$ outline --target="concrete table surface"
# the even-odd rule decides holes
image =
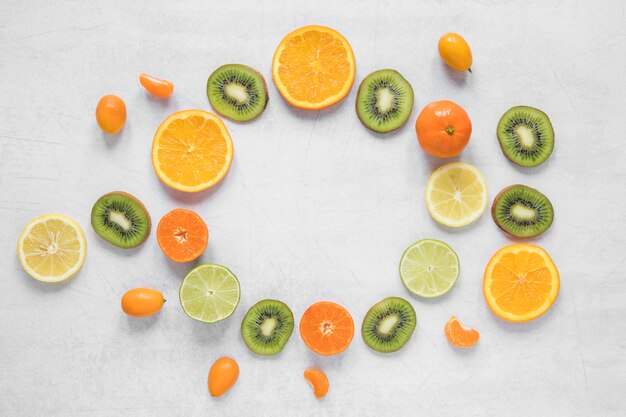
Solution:
[[[0,415],[5,416],[363,416],[404,415],[431,416],[623,416],[626,411],[626,314],[625,195],[626,33],[625,2],[475,0],[389,1],[29,1],[3,0],[0,6],[0,266]],[[482,297],[482,272],[492,253],[512,241],[499,231],[487,213],[471,227],[455,231],[438,226],[428,215],[422,194],[429,174],[446,161],[427,157],[417,145],[413,125],[420,108],[437,99],[450,99],[466,107],[475,128],[469,145],[458,159],[476,165],[487,177],[491,199],[504,186],[520,182],[541,189],[554,203],[557,218],[548,233],[533,241],[548,249],[561,272],[560,296],[550,312],[532,323],[514,325],[495,318]],[[243,63],[259,69],[268,81],[270,103],[261,118],[245,125],[226,121],[236,146],[232,169],[224,181],[209,192],[186,196],[168,189],[154,176],[149,151],[156,126],[171,112],[189,108],[210,109],[205,93],[206,78],[216,67],[226,63]],[[100,195],[113,190],[129,191],[145,203],[155,223],[173,207],[187,207],[201,213],[211,232],[209,247],[197,263],[217,262],[231,267],[243,285],[240,305],[231,319],[210,326],[187,319],[176,296],[181,279],[193,265],[168,262],[153,236],[138,250],[120,251],[98,239],[89,224],[90,207]],[[352,42],[357,64],[356,84],[342,103],[321,112],[298,111],[286,105],[271,80],[271,60],[277,44],[287,32],[307,24],[323,24],[336,28]],[[309,304],[327,298],[350,309],[358,329],[351,347],[341,356],[325,358],[309,352],[296,331],[281,355],[265,359],[250,353],[240,338],[240,322],[248,308],[262,298],[277,298],[291,305],[297,321]],[[30,219],[54,211],[76,218],[86,233],[89,255],[81,273],[62,285],[46,285],[32,280],[21,269],[14,252],[18,235]],[[366,74],[381,68],[397,68],[415,87],[415,105],[409,122],[399,132],[375,136],[361,125],[353,110],[358,83]],[[455,289],[440,299],[423,301],[405,291],[397,272],[399,258],[408,245],[426,236],[446,241],[460,254],[462,272]],[[494,132],[502,112],[517,104],[533,105],[549,113],[556,132],[556,148],[550,159],[538,169],[521,169],[508,162],[500,151]],[[370,305],[392,294],[411,300],[420,322],[413,338],[402,351],[391,355],[375,354],[360,340],[360,323]],[[129,318],[120,311],[119,300],[124,291],[142,285],[162,290],[169,300],[159,315],[142,320]],[[454,73],[442,64],[436,49],[438,37],[449,30],[463,33],[474,51],[473,74]],[[112,137],[99,132],[93,111],[101,95],[117,94],[127,102],[128,120],[122,133]],[[205,384],[211,362],[223,354],[238,359],[242,375],[230,393],[217,400],[210,397]],[[473,351],[457,351],[446,342],[442,328],[452,314],[481,331],[481,340]],[[141,71],[174,81],[175,95],[166,101],[149,97],[136,80]],[[301,373],[312,364],[325,370],[331,381],[331,393],[321,401],[315,400]]]

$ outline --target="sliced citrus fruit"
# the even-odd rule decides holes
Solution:
[[[309,368],[304,371],[304,377],[307,381],[312,386],[315,397],[319,399],[324,397],[328,393],[329,387],[329,381],[326,375],[322,370],[315,368]]]
[[[305,311],[300,321],[299,327],[301,336],[306,346],[314,352],[321,355],[327,356],[339,354],[345,350],[351,343],[354,333],[354,323],[352,317],[346,309],[335,303],[326,301],[322,301],[313,304]]]
[[[152,163],[158,177],[167,185],[177,190],[185,192],[195,192],[207,189],[220,182],[229,170],[233,154],[233,146],[231,138],[223,122],[214,114],[201,110],[184,110],[171,115],[162,122],[154,136],[152,150]]]
[[[494,254],[487,266],[484,274],[483,291],[486,302],[492,311],[499,317],[506,320],[516,322],[522,322],[535,319],[545,313],[552,305],[558,296],[560,285],[559,273],[554,263],[546,251],[540,247],[528,244],[512,244],[504,247]]]
[[[240,285],[235,275],[226,267],[215,264],[204,264],[192,269],[186,276],[182,282],[179,291],[179,298],[184,311],[190,317],[196,320],[208,323],[213,323],[228,318],[235,310],[240,300]]]
[[[428,210],[433,218],[441,224],[452,227],[460,227],[468,225],[478,219],[484,212],[487,206],[487,185],[483,175],[475,166],[461,162],[453,162],[440,167],[432,173],[428,181],[425,194]]]
[[[207,226],[200,216],[191,210],[177,208],[166,214],[160,221],[157,228],[157,240],[160,247],[166,256],[172,260],[178,262],[189,262],[199,257],[204,251],[208,243],[209,233]]]
[[[474,329],[463,326],[459,320],[454,316],[452,316],[445,326],[445,334],[449,342],[459,348],[467,348],[476,344],[480,338],[479,332]]]
[[[445,294],[453,287],[457,280],[460,272],[460,266],[459,259],[455,251],[447,243],[432,239],[423,239],[413,244],[404,252],[400,261],[400,276],[403,283],[410,292],[423,298],[434,298]]]
[[[69,217],[58,214],[47,214],[39,217],[31,221],[24,229],[18,240],[17,249],[19,260],[24,270],[32,277],[40,281],[49,282],[60,282],[72,277],[83,265],[86,255],[86,243],[83,231],[79,225]]]
[[[288,34],[280,43],[274,55],[272,69],[273,78],[278,90],[288,103],[296,107],[309,110],[319,110],[330,106],[342,100],[348,93],[354,81],[355,75],[355,63],[353,51],[349,43],[343,35],[328,27],[313,25],[300,28]]]

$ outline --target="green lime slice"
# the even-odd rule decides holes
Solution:
[[[403,283],[410,292],[424,298],[434,298],[445,294],[455,285],[460,272],[460,265],[458,256],[450,246],[443,242],[431,239],[423,239],[410,246],[404,253],[400,261],[400,276]]]
[[[240,285],[235,275],[226,267],[215,264],[205,264],[198,266],[190,271],[182,281],[179,292],[180,301],[184,311],[190,317],[196,320],[208,323],[213,323],[228,318],[235,310],[240,300]]]

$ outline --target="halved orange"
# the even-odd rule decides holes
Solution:
[[[552,306],[558,295],[560,286],[560,280],[559,273],[554,263],[546,251],[538,246],[527,244],[513,244],[504,247],[495,253],[485,269],[483,287],[483,291],[486,302],[493,312],[500,318],[514,322],[523,322],[535,319],[543,314]]]
[[[160,247],[167,257],[176,262],[188,262],[196,259],[203,253],[208,243],[209,233],[207,226],[200,216],[191,210],[177,208],[166,214],[160,221],[157,228],[157,240]]]
[[[195,192],[204,190],[220,182],[229,170],[233,154],[233,146],[231,138],[225,125],[216,115],[202,110],[184,110],[171,115],[162,122],[154,135],[152,150],[152,163],[158,177],[167,185],[177,190],[185,192]]]
[[[480,338],[479,332],[474,329],[463,326],[459,320],[453,315],[446,324],[444,331],[449,342],[459,348],[467,348],[476,344]]]
[[[300,321],[299,327],[301,336],[306,346],[314,352],[326,356],[335,355],[344,351],[351,343],[354,333],[354,323],[352,317],[346,309],[335,303],[326,301],[322,301],[313,304],[304,313]]]
[[[274,55],[272,69],[273,78],[278,90],[288,103],[296,107],[308,110],[319,110],[330,106],[342,100],[348,93],[354,81],[356,68],[354,56],[351,46],[344,36],[333,29],[324,26],[312,25],[297,29],[287,35],[280,43]]]

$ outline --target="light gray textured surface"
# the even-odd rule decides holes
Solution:
[[[624,1],[327,1],[227,1],[3,1],[0,5],[0,253],[0,416],[229,416],[242,415],[623,416],[626,408],[625,180],[626,44]],[[452,99],[467,108],[475,130],[461,160],[475,164],[487,177],[491,198],[504,186],[521,182],[538,188],[550,197],[557,211],[552,230],[535,241],[549,250],[562,274],[561,294],[550,312],[531,324],[512,325],[496,319],[485,304],[481,290],[483,268],[494,251],[510,242],[486,215],[466,230],[452,232],[434,224],[426,210],[422,193],[430,172],[445,161],[427,158],[417,145],[413,125],[420,108],[436,99]],[[188,196],[171,191],[158,181],[149,162],[153,131],[168,113],[187,108],[209,109],[204,82],[215,67],[233,61],[258,68],[268,80],[270,103],[264,115],[248,125],[226,122],[236,146],[232,171],[214,191]],[[134,194],[146,204],[155,223],[171,208],[184,207],[199,211],[211,229],[210,246],[199,261],[229,265],[242,282],[241,304],[232,318],[217,325],[204,325],[186,318],[177,301],[178,284],[191,265],[175,265],[164,258],[153,235],[139,250],[118,251],[97,238],[88,222],[91,205],[102,193],[120,189]],[[289,303],[297,319],[311,302],[329,298],[349,308],[358,326],[370,305],[391,294],[410,299],[420,320],[413,340],[399,353],[386,356],[369,351],[357,333],[348,351],[338,357],[322,358],[309,352],[296,332],[280,356],[262,359],[249,352],[239,336],[239,324],[247,308],[260,299],[274,297]],[[308,113],[289,108],[271,81],[271,57],[281,38],[292,29],[315,22],[336,28],[350,40],[357,60],[357,80],[346,100],[330,110]],[[24,225],[38,214],[61,212],[80,221],[88,239],[88,257],[82,273],[63,285],[43,285],[24,275],[15,256],[15,242]],[[358,82],[371,71],[388,67],[398,69],[414,86],[416,101],[411,120],[402,130],[384,137],[372,134],[360,125],[353,108]],[[409,244],[426,236],[448,241],[461,257],[462,274],[455,288],[440,300],[424,301],[411,296],[402,286],[396,269],[401,254]],[[499,115],[516,103],[536,106],[550,114],[558,138],[554,155],[539,169],[521,169],[509,164],[500,151],[494,134]],[[450,30],[463,33],[474,50],[474,74],[455,74],[443,66],[435,49],[439,35]],[[160,315],[140,321],[121,313],[118,301],[127,288],[149,286],[163,291],[169,299]],[[95,123],[94,108],[100,96],[110,93],[123,97],[128,109],[127,125],[118,137],[105,137]],[[211,362],[224,353],[239,360],[240,379],[232,391],[218,401],[207,395],[206,380]],[[472,351],[458,352],[446,342],[442,327],[452,313],[481,331],[481,341]],[[173,80],[177,90],[168,102],[149,97],[136,81],[140,71]],[[301,373],[312,364],[325,369],[331,381],[331,393],[322,401],[315,400]]]

